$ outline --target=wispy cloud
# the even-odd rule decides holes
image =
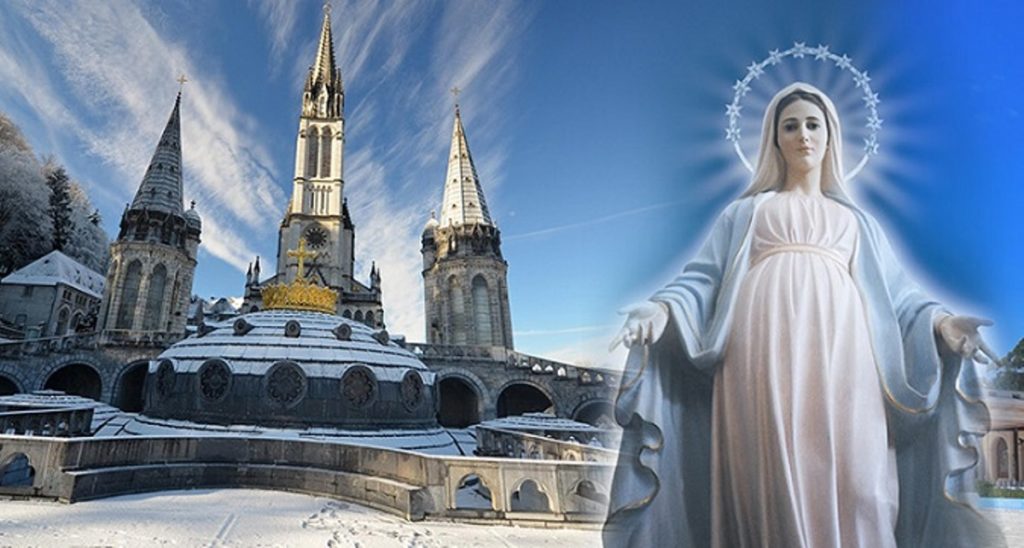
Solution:
[[[607,331],[615,326],[605,325],[595,325],[593,326],[581,326],[565,328],[541,330],[518,330],[514,331],[514,336],[518,337],[535,336],[545,336],[569,334],[599,331]]]
[[[191,81],[184,91],[182,121],[186,196],[198,200],[201,213],[218,215],[218,219],[209,218],[203,236],[203,249],[242,271],[249,249],[232,227],[245,227],[257,234],[265,227],[265,218],[278,216],[284,196],[271,177],[277,170],[262,144],[251,137],[259,122],[236,107],[216,71],[192,60],[186,47],[158,33],[135,3],[117,1],[73,5],[61,2],[15,2],[9,5],[54,52],[58,77],[48,78],[45,70],[26,75],[17,39],[0,42],[0,88],[22,94],[43,124],[68,131],[86,150],[116,171],[116,191],[127,202],[136,188],[172,106],[178,73],[187,73]],[[6,36],[26,36],[12,17],[2,20]]]
[[[270,66],[275,73],[280,69],[287,49],[291,42],[296,25],[299,9],[302,4],[293,0],[250,0],[249,5],[254,5],[265,25],[270,45]]]
[[[516,240],[548,235],[559,232],[587,227],[621,218],[657,210],[671,207],[685,203],[685,201],[673,201],[634,208],[589,220],[552,227],[544,229],[506,236],[503,238],[507,241]]]

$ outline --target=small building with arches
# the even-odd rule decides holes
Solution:
[[[104,289],[104,277],[58,250],[54,250],[0,280],[0,320],[25,334],[28,338],[61,336],[94,329]]]

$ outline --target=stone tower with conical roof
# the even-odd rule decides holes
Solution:
[[[257,274],[247,281],[243,310],[247,312],[262,308],[261,288],[270,283],[291,284],[298,271],[297,259],[288,253],[299,248],[300,239],[305,239],[307,248],[315,254],[304,274],[309,281],[336,291],[338,295],[337,314],[359,320],[373,327],[384,327],[380,284],[363,284],[354,278],[354,244],[355,230],[344,195],[345,181],[343,175],[345,134],[344,101],[345,96],[341,72],[336,66],[329,7],[325,7],[316,56],[305,81],[297,138],[292,196],[279,229],[276,273],[270,280],[260,281]]]
[[[180,338],[185,332],[186,311],[191,291],[201,230],[201,221],[193,206],[185,211],[183,203],[180,114],[181,96],[179,92],[170,116],[134,199],[122,215],[118,237],[111,245],[111,257],[100,320],[102,339],[107,343],[146,343],[162,346]]]
[[[501,253],[499,229],[490,216],[470,151],[458,105],[456,108],[442,206],[439,220],[432,215],[423,232],[422,245],[426,332],[427,342],[434,344],[497,346],[513,349],[513,340],[507,286],[507,264]]]

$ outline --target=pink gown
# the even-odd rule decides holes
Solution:
[[[761,205],[753,220],[751,266],[741,286],[725,356],[714,382],[712,427],[712,544],[717,547],[895,547],[894,532],[898,507],[898,489],[895,453],[889,442],[883,393],[873,355],[863,301],[849,269],[858,242],[858,222],[846,207],[825,197],[781,192]]]

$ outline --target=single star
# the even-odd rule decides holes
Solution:
[[[738,117],[742,108],[739,104],[735,102],[727,105],[726,115],[731,118]]]
[[[866,90],[868,85],[871,80],[866,71],[855,74],[854,79],[857,86]]]
[[[813,50],[814,55],[816,60],[822,60],[828,57],[830,55],[828,46],[820,45]]]
[[[865,103],[869,108],[873,108],[879,104],[880,100],[877,93],[873,93],[869,92],[870,93],[866,93],[863,99]]]
[[[835,58],[836,66],[843,69],[849,69],[851,66],[851,58],[844,54],[843,56]]]
[[[807,52],[807,48],[804,42],[795,42],[793,50],[794,50],[793,57],[796,58],[803,58]]]
[[[755,79],[761,76],[764,72],[762,65],[755,63],[751,63],[751,65],[747,67],[748,75],[751,75]]]
[[[726,131],[726,139],[731,142],[735,143],[739,141],[740,136],[740,132],[739,128],[735,127],[729,127]]]
[[[737,80],[733,87],[734,91],[741,97],[747,93],[750,89],[746,79],[742,80]]]
[[[768,63],[774,66],[778,64],[782,60],[782,55],[778,49],[774,49],[769,52]]]

